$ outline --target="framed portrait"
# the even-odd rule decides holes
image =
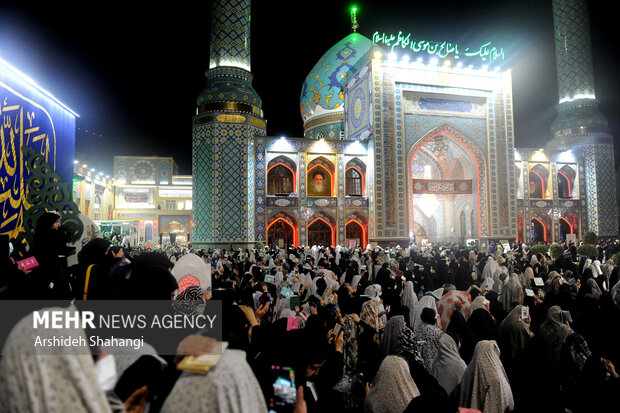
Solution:
[[[331,187],[332,189],[331,175],[328,171],[321,167],[317,167],[312,169],[308,174],[307,179],[307,190],[308,196],[331,196]]]

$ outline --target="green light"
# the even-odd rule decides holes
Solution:
[[[356,6],[352,6],[351,9],[351,19],[352,31],[355,33],[359,27],[359,25],[357,21],[357,15],[356,17],[357,8]]]

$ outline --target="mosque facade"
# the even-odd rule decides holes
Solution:
[[[515,148],[511,72],[453,66],[436,63],[392,61],[387,50],[405,46],[405,39],[376,33],[372,40],[354,31],[328,50],[318,61],[303,83],[299,106],[304,124],[304,137],[267,137],[261,99],[251,86],[249,0],[218,0],[213,3],[210,68],[206,73],[207,83],[197,102],[197,114],[193,120],[193,244],[199,247],[270,245],[387,245],[476,239],[483,245],[491,241],[557,241],[579,237],[589,229],[601,236],[618,235],[613,139],[594,97],[587,9],[583,0],[554,0],[554,25],[560,39],[556,45],[560,99],[557,118],[552,127],[553,141],[545,148]],[[485,46],[484,52],[489,61],[500,51]]]

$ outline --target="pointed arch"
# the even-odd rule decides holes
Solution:
[[[272,227],[278,223],[284,224],[290,228],[293,232],[293,237],[292,242],[295,247],[298,247],[299,241],[298,230],[298,226],[297,221],[294,216],[285,211],[280,211],[270,217],[267,221],[266,229],[267,239],[269,242],[269,231]]]
[[[366,165],[359,158],[355,157],[348,161],[345,167],[345,195],[365,195],[365,185]]]
[[[487,219],[488,215],[486,212],[487,207],[486,192],[486,161],[483,153],[476,143],[471,140],[466,134],[447,123],[436,127],[428,132],[417,141],[409,150],[409,178],[413,177],[413,161],[418,151],[423,148],[426,143],[439,136],[445,136],[451,139],[472,156],[474,163],[474,180],[476,183],[476,193],[474,194],[477,205],[477,235],[480,236],[487,230]],[[409,184],[411,221],[411,229],[413,230],[415,212],[413,204],[413,188],[410,178],[408,184]]]
[[[284,155],[279,155],[274,158],[268,163],[266,172],[267,182],[268,194],[272,195],[281,192],[297,193],[297,165],[292,159]],[[291,180],[290,187],[288,181]]]
[[[547,228],[545,224],[541,219],[535,216],[531,218],[532,224],[535,221],[542,226],[543,230],[543,241],[547,242]],[[539,241],[537,240],[532,240],[535,241]]]
[[[548,186],[549,172],[548,168],[544,166],[540,163],[537,163],[529,169],[528,174],[528,180],[530,188],[530,198],[538,198],[545,199],[547,198],[546,194]],[[542,196],[538,197],[538,191],[539,187],[541,191],[541,195]],[[532,193],[532,186],[534,187],[534,191]],[[537,181],[538,183],[540,186],[537,185]]]
[[[330,240],[332,246],[336,246],[336,221],[332,215],[326,212],[322,211],[317,211],[309,217],[307,227],[308,239],[308,243],[311,244],[311,237],[310,232],[312,231],[311,227],[315,224],[325,224],[329,229],[331,233]]]
[[[460,236],[465,237],[473,233],[474,223],[471,219],[471,213],[473,210],[473,206],[469,202],[465,201],[458,208],[455,215],[455,218],[462,219],[461,215],[463,216],[466,222],[465,227],[466,227],[465,232],[467,233],[462,233],[462,226],[460,222],[459,223],[460,232],[461,232]],[[470,220],[469,225],[467,225],[467,220],[469,214]],[[469,234],[466,232],[470,232]]]
[[[362,214],[357,211],[355,211],[346,217],[345,230],[345,239],[351,238],[347,235],[352,232],[350,225],[354,225],[358,227],[361,231],[361,237],[360,241],[362,247],[368,244],[368,219]]]
[[[568,165],[564,165],[559,169],[557,173],[558,183],[558,198],[573,198],[574,187],[575,183],[576,173],[572,166]]]

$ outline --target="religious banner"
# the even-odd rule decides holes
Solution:
[[[426,194],[472,194],[473,185],[472,180],[437,180],[417,179],[413,179],[412,182],[413,193]]]
[[[0,234],[7,234],[13,239],[24,228],[26,211],[34,204],[34,194],[29,196],[30,189],[28,183],[34,170],[46,179],[39,180],[36,188],[41,189],[42,183],[55,183],[47,185],[55,194],[39,194],[38,197],[53,200],[61,198],[58,193],[61,183],[66,184],[70,198],[73,175],[73,164],[75,141],[76,114],[4,60],[0,59],[0,118],[2,122],[0,129],[0,143],[2,147],[2,157],[0,161],[0,208],[2,212],[0,223]],[[45,204],[46,209],[62,210],[63,205]],[[28,159],[32,159],[33,165],[27,165]]]
[[[142,209],[155,208],[155,188],[117,188],[116,209]]]

